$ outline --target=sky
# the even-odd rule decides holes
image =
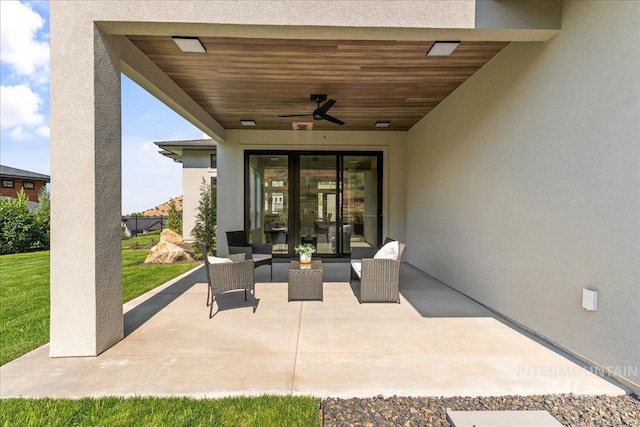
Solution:
[[[0,0],[0,119],[0,164],[39,173],[50,174],[49,51],[49,3],[44,1],[12,1]],[[184,140],[203,138],[203,133],[128,78],[122,74],[122,213],[127,214],[152,208],[182,194],[182,178],[181,165],[159,154],[153,141]],[[52,184],[52,202],[55,203],[55,175]]]

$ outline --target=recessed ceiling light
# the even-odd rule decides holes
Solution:
[[[270,160],[273,161],[278,161],[280,160],[279,157],[270,157]]]
[[[292,129],[295,130],[313,130],[313,122],[292,122]]]
[[[456,48],[457,48],[460,43],[459,41],[436,41],[429,50],[426,55],[429,56],[447,56],[451,55]]]
[[[197,37],[179,37],[175,36],[171,38],[174,39],[173,40],[183,52],[190,53],[206,53],[206,49],[201,42]]]
[[[256,122],[254,120],[246,119],[245,120],[241,120],[241,124],[244,126],[256,126]]]
[[[390,122],[388,121],[377,121],[374,126],[378,128],[390,127]]]

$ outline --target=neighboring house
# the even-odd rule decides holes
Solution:
[[[195,225],[195,218],[200,200],[200,191],[203,180],[213,188],[217,188],[217,143],[211,139],[201,140],[171,141],[160,141],[155,143],[161,150],[161,154],[183,165],[183,203],[182,207],[183,233],[183,238],[188,241],[192,241],[191,231]]]
[[[123,216],[122,221],[123,233],[127,236],[135,236],[141,234],[146,234],[150,232],[162,230],[167,217],[156,217],[134,216]]]
[[[34,202],[38,202],[38,197],[40,190],[50,182],[50,176],[7,166],[0,165],[0,195],[15,198],[18,192],[22,189],[28,197],[29,201]]]
[[[52,210],[50,356],[96,355],[123,338],[120,268],[121,144],[121,73],[125,74],[211,137],[216,143],[219,252],[227,251],[224,231],[248,229],[254,241],[277,239],[281,256],[288,256],[299,241],[316,241],[323,256],[348,258],[351,245],[376,245],[387,235],[406,242],[409,263],[640,391],[640,335],[634,326],[640,324],[640,84],[640,2],[592,1],[364,1],[353,2],[227,1],[192,2],[128,1],[125,7],[114,7],[112,1],[51,2],[51,171],[59,182]],[[598,310],[589,312],[582,307],[583,289],[598,291]],[[200,176],[210,176],[204,153],[201,167],[188,184],[194,193]],[[335,105],[313,102],[311,94],[336,99]],[[186,176],[189,172],[186,149],[182,158]]]

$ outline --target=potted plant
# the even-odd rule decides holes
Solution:
[[[295,253],[300,255],[300,264],[307,264],[311,263],[311,255],[316,252],[316,248],[311,244],[305,243],[299,245],[295,247]]]
[[[363,235],[364,227],[364,216],[362,211],[356,211],[353,213],[354,217],[354,233],[359,235]]]

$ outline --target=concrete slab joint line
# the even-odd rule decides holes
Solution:
[[[295,383],[296,369],[298,358],[300,339],[302,320],[302,312],[304,304],[302,300],[300,303],[300,307],[297,326],[298,330],[296,340],[296,348],[294,358],[294,363],[291,382],[290,394],[293,395],[294,385]]]

